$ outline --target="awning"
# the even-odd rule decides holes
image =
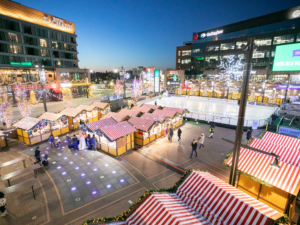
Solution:
[[[274,158],[261,153],[259,153],[249,150],[241,148],[238,165],[238,170],[250,175],[261,180],[270,184],[278,188],[294,195],[298,194],[300,182],[300,168],[281,161],[278,162],[280,167],[279,169],[271,166],[272,161],[273,162]],[[231,166],[232,160],[232,155],[226,164]]]
[[[189,177],[179,186],[176,192],[177,196],[181,198],[183,202],[206,218],[211,224],[253,224],[268,225],[270,221],[276,220],[284,215],[282,214],[272,208],[250,196],[216,177],[208,173],[203,172],[193,171]]]
[[[13,125],[14,127],[19,128],[24,130],[28,130],[32,128],[41,122],[42,120],[38,118],[29,117],[25,117],[23,118],[14,124]]]
[[[39,119],[48,121],[53,122],[58,121],[58,120],[65,115],[58,113],[56,113],[46,112],[42,114],[39,118]]]
[[[93,122],[89,123],[85,125],[91,132],[96,132],[94,131],[99,130],[103,127],[104,127],[117,124],[117,123],[114,119],[110,118],[105,118],[107,119],[103,119]]]
[[[136,128],[136,129],[144,131],[148,131],[156,121],[153,119],[146,119],[139,117],[132,117],[127,121],[132,125]]]
[[[103,127],[99,130],[111,141],[115,141],[115,140],[124,136],[132,133],[136,131],[136,129],[126,121],[113,125],[105,127]]]
[[[266,132],[262,139],[263,142],[269,142],[277,145],[284,146],[291,149],[298,150],[299,150],[300,146],[300,140],[295,138],[283,135],[278,134],[276,133]]]

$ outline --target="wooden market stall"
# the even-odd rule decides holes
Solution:
[[[103,116],[111,111],[110,105],[109,103],[99,102],[94,102],[89,105],[95,107],[98,109],[98,119],[101,119]]]
[[[7,146],[6,139],[5,140],[5,135],[1,130],[0,133],[0,149]]]
[[[98,108],[94,106],[82,105],[80,105],[75,108],[78,109],[82,111],[80,115],[80,118],[81,120],[87,122],[85,123],[90,123],[98,120]]]
[[[183,109],[171,107],[165,107],[161,110],[164,112],[166,112],[166,116],[168,116],[172,118],[171,116],[174,114],[173,112],[175,112],[175,117],[172,119],[172,123],[175,124],[175,127],[180,127],[178,126],[182,125],[183,121],[183,115],[185,112],[185,110]],[[172,113],[173,114],[169,114],[171,111]]]
[[[240,153],[238,167],[239,174],[238,178],[237,187],[238,188],[253,197],[275,209],[281,213],[287,214],[289,218],[293,218],[295,210],[296,197],[299,191],[300,185],[300,169],[298,160],[294,161],[292,160],[292,146],[283,148],[275,144],[272,146],[273,141],[264,144],[261,140],[258,142],[254,140],[253,145],[252,142],[250,146],[268,152],[272,152],[279,155],[279,169],[270,165],[274,162],[274,157],[242,148]],[[232,156],[227,160],[227,165],[231,166],[232,160]],[[295,150],[295,155],[298,155],[298,150]]]
[[[156,133],[156,139],[159,138],[159,137],[164,135],[165,128],[166,130],[167,128],[167,121],[166,123],[167,117],[164,115],[160,115],[149,113],[144,113],[141,117],[141,118],[146,119],[150,119],[156,121],[160,123],[160,126],[157,127],[158,131]]]
[[[128,121],[129,123],[137,129],[138,130],[134,132],[134,138],[135,144],[142,146],[146,145],[157,138],[157,135],[155,134],[160,134],[161,132],[161,127],[160,129],[161,124],[153,119],[147,119],[139,117],[131,117]]]
[[[40,123],[42,120],[38,118],[28,117],[24,117],[14,124],[12,125],[17,129],[18,139],[18,140],[28,145],[33,145],[42,141],[43,141],[47,139],[42,139],[43,134],[48,132],[46,131],[48,130],[42,129],[41,130]]]
[[[139,107],[141,108],[147,108],[155,110],[156,109],[163,109],[163,107],[158,105],[144,104]]]
[[[80,125],[80,115],[82,112],[82,110],[74,108],[66,108],[59,113],[67,117],[69,126],[69,130],[73,130],[77,129]]]
[[[42,120],[42,121],[40,125],[45,131],[45,132],[44,136],[46,137],[48,135],[47,139],[49,137],[52,132],[53,136],[58,136],[69,132],[68,118],[64,115],[59,113],[58,114],[49,112],[45,112],[38,118]]]
[[[112,112],[107,113],[104,117],[101,118],[103,119],[110,118],[110,117],[114,119],[115,121],[119,123],[120,122],[126,121],[130,119],[130,116],[126,115],[127,114],[123,114]]]
[[[131,117],[135,116],[139,116],[138,117],[142,115],[143,113],[141,111],[137,110],[132,110],[132,109],[130,110],[126,109],[122,109],[118,111],[119,114],[123,114]]]
[[[120,123],[100,128],[100,131],[96,133],[97,135],[96,134],[98,141],[97,147],[101,150],[115,156],[118,156],[134,148],[134,133],[136,129],[126,121]]]
[[[167,128],[171,127],[176,128],[176,117],[178,113],[176,111],[168,110],[155,110],[152,114],[156,116],[165,116],[166,118],[166,122]]]
[[[134,107],[130,109],[133,111],[137,111],[143,113],[147,113],[150,112],[151,113],[155,110],[151,107],[142,107],[134,106]]]

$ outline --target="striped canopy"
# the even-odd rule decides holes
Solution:
[[[295,138],[283,135],[281,135],[276,133],[266,132],[263,138],[262,139],[263,142],[269,142],[278,145],[287,147],[290,149],[295,150],[299,150],[300,146],[300,140]]]
[[[104,109],[108,106],[109,106],[109,103],[99,102],[94,102],[89,105],[97,108]]]
[[[117,124],[117,123],[114,119],[110,118],[105,118],[107,119],[102,119],[97,121],[86,124],[86,126],[90,131],[95,132],[96,130],[100,130],[103,126],[104,127]]]
[[[203,216],[212,224],[234,225],[238,224],[245,225],[268,225],[270,221],[273,221],[283,216],[282,214],[272,208],[250,196],[245,193],[210,174],[203,172],[193,171],[189,177],[180,185],[176,192],[177,196],[181,198],[183,202]]]
[[[76,109],[83,110],[90,112],[93,110],[95,110],[93,109],[97,107],[94,106],[84,105],[80,105],[76,107]]]
[[[19,128],[25,130],[29,130],[41,122],[42,120],[38,118],[29,117],[25,117],[23,118],[14,124],[13,125],[14,127]]]
[[[120,122],[124,120],[124,118],[125,120],[127,116],[126,114],[122,114],[111,112],[108,113],[101,119],[112,118],[117,122]]]
[[[58,120],[65,115],[58,113],[57,113],[46,112],[42,114],[39,118],[40,119],[53,122],[55,121],[59,121]]]
[[[257,152],[246,149],[241,148],[238,165],[238,170],[239,170],[250,175],[268,183],[276,187],[294,195],[298,195],[300,180],[300,168],[281,161],[279,160],[280,169],[278,169],[271,166],[272,161],[273,162],[274,158]],[[232,161],[232,155],[226,164],[231,165]]]
[[[157,122],[153,119],[146,119],[139,117],[133,117],[129,119],[128,122],[136,128],[136,129],[144,131],[148,131],[154,123],[155,123]]]
[[[137,116],[140,112],[141,111],[137,111],[125,109],[121,109],[118,113],[123,114],[130,116]]]
[[[204,217],[197,213],[191,208],[182,201],[176,194],[172,193],[154,193],[149,195],[145,201],[127,218],[126,223],[128,225],[134,225],[149,224],[154,225],[158,224],[167,225],[174,225],[172,224],[181,225],[187,225],[191,224],[196,225],[201,225],[210,224]]]
[[[73,118],[78,116],[82,111],[82,110],[74,108],[66,108],[59,113],[67,116],[67,117],[71,117]]]
[[[290,148],[282,146],[266,141],[262,141],[258,139],[254,139],[251,143],[250,146],[267,152],[274,153],[280,156],[279,159],[279,160],[284,162],[295,166],[300,167],[300,158],[299,151],[294,148]]]
[[[108,127],[103,127],[99,130],[111,141],[115,141],[115,140],[124,136],[132,133],[136,131],[136,129],[126,121],[113,125],[107,126]]]

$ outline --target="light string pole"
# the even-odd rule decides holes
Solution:
[[[45,90],[43,86],[43,83],[46,81],[46,77],[44,69],[44,65],[41,65],[39,64],[35,66],[37,68],[39,75],[41,85],[42,95],[43,97],[44,111],[47,112],[46,98],[46,94]]]
[[[252,65],[252,60],[253,52],[257,49],[254,45],[254,38],[250,36],[247,40],[247,45],[242,44],[241,48],[246,52],[245,57],[245,61],[243,75],[243,84],[241,92],[240,104],[239,108],[238,121],[236,131],[234,146],[232,163],[229,180],[229,184],[230,184],[235,187],[239,157],[243,131],[245,117],[245,113],[247,102],[249,83],[251,73]]]

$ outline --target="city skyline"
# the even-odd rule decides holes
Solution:
[[[144,4],[135,1],[127,2],[122,1],[104,2],[90,1],[89,4],[81,5],[81,1],[69,1],[59,2],[61,7],[57,7],[56,1],[48,2],[42,2],[35,0],[18,0],[17,2],[24,5],[64,19],[75,23],[75,28],[77,36],[79,59],[79,67],[101,72],[114,70],[114,68],[123,66],[127,70],[141,66],[147,67],[152,66],[160,69],[175,68],[175,56],[176,46],[182,45],[182,41],[192,41],[193,32],[197,32],[233,23],[274,12],[297,6],[297,1],[289,0],[284,2],[276,1],[270,5],[269,1],[263,2],[254,1],[248,5],[246,12],[243,10],[244,4],[240,2],[229,1],[225,2],[203,3],[192,1],[185,1],[183,6],[182,1],[166,1],[162,2],[154,1],[150,3]],[[211,17],[212,14],[218,15],[215,17]]]

